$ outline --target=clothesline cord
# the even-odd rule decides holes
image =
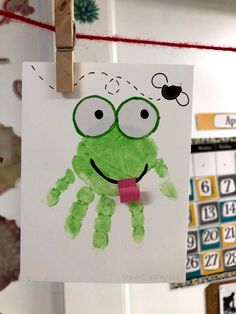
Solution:
[[[85,34],[77,33],[76,36],[77,39],[82,40],[100,41],[121,43],[141,45],[158,46],[169,47],[173,48],[186,49],[212,50],[215,51],[223,51],[236,52],[236,47],[227,46],[219,45],[221,46],[198,44],[194,43],[182,42],[175,42],[161,41],[149,39],[130,38],[126,37],[118,36],[107,36],[101,35]],[[0,9],[0,15],[11,19],[17,21],[33,26],[55,32],[55,26],[48,23],[39,21],[23,16],[6,11]]]

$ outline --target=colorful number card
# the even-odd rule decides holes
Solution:
[[[191,156],[191,115],[193,66],[159,65],[111,64],[76,64],[76,73],[75,89],[73,93],[63,95],[55,92],[55,65],[46,63],[25,63],[23,70],[23,124],[22,196],[21,201],[22,217],[21,278],[25,280],[57,281],[100,282],[178,282],[185,279],[185,270],[187,227],[187,216],[189,177],[189,160]]]
[[[200,139],[192,141],[192,149],[191,170],[189,194],[189,216],[187,244],[186,283],[182,284],[173,284],[172,287],[177,287],[209,281],[221,278],[231,277],[236,275],[236,138],[226,138],[222,139]]]

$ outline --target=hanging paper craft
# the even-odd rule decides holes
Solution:
[[[27,16],[34,13],[35,9],[31,6],[29,5],[28,0],[4,0],[2,4],[2,8],[4,11],[11,12],[15,12],[19,13],[24,16]],[[12,20],[11,19],[6,17],[2,17],[0,20],[0,25],[7,23],[8,23]]]
[[[13,90],[15,95],[20,99],[22,99],[22,81],[20,80],[15,80],[12,85],[13,85]]]
[[[80,64],[77,68],[75,91],[71,94],[64,96],[55,92],[55,65],[40,63],[33,64],[25,63],[23,73],[23,138],[22,193],[22,260],[21,275],[23,279],[57,281],[114,282],[163,282],[185,280],[185,247],[187,231],[187,214],[191,121],[191,101],[193,68],[189,66],[106,64]],[[164,76],[165,88],[159,88]]]
[[[224,284],[220,285],[219,290],[219,296],[220,310],[220,314],[232,314],[236,312],[236,304],[235,300],[236,288],[236,284],[234,283],[230,283],[232,284]]]
[[[97,20],[99,19],[99,9],[95,1],[96,0],[74,0],[74,8],[75,14],[74,12],[75,20],[80,22],[81,23],[92,23]]]
[[[0,217],[0,291],[4,289],[10,282],[18,279],[20,268],[20,229],[16,224],[14,220],[8,220],[1,216]]]
[[[6,127],[0,124],[0,195],[5,191],[9,189],[14,187],[17,180],[20,176],[21,160],[21,140],[13,131],[12,127]]]

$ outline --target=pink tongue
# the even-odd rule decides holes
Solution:
[[[121,203],[125,203],[138,202],[140,199],[140,192],[139,188],[136,184],[136,183],[135,179],[125,179],[123,180],[119,180],[118,183],[119,193],[120,197],[120,201]]]

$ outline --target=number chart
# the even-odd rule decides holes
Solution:
[[[192,140],[192,150],[190,171],[189,194],[189,207],[188,224],[187,247],[186,272],[186,283],[170,284],[174,288],[216,280],[236,276],[236,138],[224,138],[222,139],[202,139]]]

